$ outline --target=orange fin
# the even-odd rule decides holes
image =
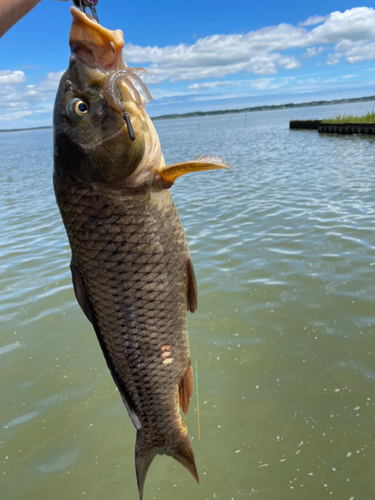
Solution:
[[[190,360],[187,368],[179,383],[178,392],[179,390],[179,403],[181,407],[184,414],[186,415],[188,412],[190,403],[190,399],[193,391],[193,371],[191,363],[191,360]]]
[[[233,167],[221,158],[221,157],[209,155],[202,155],[190,161],[179,163],[177,163],[160,168],[156,171],[163,181],[172,185],[176,179],[182,175],[192,172],[204,171],[218,169],[229,169]]]
[[[187,263],[187,310],[194,313],[197,308],[197,299],[198,301],[197,292],[197,285],[193,265],[191,260],[189,256]]]
[[[191,473],[199,484],[199,478],[195,462],[194,454],[191,442],[189,437],[186,433],[186,435],[180,448],[177,452],[171,453],[171,456],[179,462]]]

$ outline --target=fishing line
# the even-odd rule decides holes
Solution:
[[[195,368],[195,380],[196,380],[195,384],[196,388],[197,408],[197,425],[198,437],[198,441],[200,441],[200,422],[199,405],[199,401],[198,380],[198,368],[197,357],[196,340],[195,323],[195,319],[193,315],[193,323],[194,343],[194,348]]]
[[[197,357],[196,340],[195,323],[195,319],[193,314],[193,325],[194,343],[194,347],[195,369],[195,384],[196,388],[197,406],[197,429],[198,433],[199,449],[199,453],[201,456],[200,449],[200,424],[199,403],[198,378],[198,368]],[[202,484],[200,480],[199,484],[200,496],[200,500],[202,500]]]

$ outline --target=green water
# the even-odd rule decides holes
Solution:
[[[197,313],[188,316],[193,358],[195,333],[199,383],[200,441],[198,435],[196,395],[186,420],[194,446],[201,482],[198,487],[187,471],[169,457],[156,457],[145,485],[145,500],[175,499],[190,500],[255,498],[259,500],[320,499],[363,500],[375,498],[375,362],[375,230],[374,137],[320,135],[315,131],[289,131],[288,119],[321,118],[337,113],[366,113],[371,103],[351,105],[235,115],[156,122],[167,163],[182,161],[205,153],[221,155],[236,167],[233,171],[190,175],[177,181],[172,191],[188,238],[198,282],[199,302]],[[0,135],[0,230],[0,500],[137,499],[134,465],[135,432],[109,374],[93,330],[75,302],[69,272],[70,251],[54,200],[51,178],[52,164],[51,130]]]

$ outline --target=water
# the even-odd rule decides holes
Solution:
[[[259,500],[320,499],[361,500],[375,497],[375,398],[374,337],[375,330],[374,137],[320,135],[315,131],[289,131],[289,118],[318,118],[336,113],[367,112],[373,103],[259,113],[156,122],[167,163],[185,160],[206,153],[220,154],[235,166],[234,171],[192,174],[178,180],[172,190],[188,239],[198,280],[199,308],[189,321],[192,355],[195,331],[199,378],[200,442],[198,436],[196,395],[186,420],[193,442],[202,484],[197,487],[190,475],[169,457],[157,457],[148,473],[144,500],[176,498],[190,500],[255,498]],[[0,488],[2,500],[137,499],[133,457],[135,433],[109,374],[92,328],[75,302],[69,272],[70,251],[54,200],[51,178],[52,164],[51,130],[0,135],[1,172],[0,253]]]

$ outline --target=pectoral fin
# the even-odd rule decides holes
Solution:
[[[169,183],[170,187],[179,176],[192,172],[205,171],[217,169],[229,169],[233,167],[230,164],[224,161],[221,157],[209,155],[202,155],[188,162],[177,163],[160,168],[156,171],[164,182]]]
[[[94,312],[90,304],[85,284],[80,273],[75,264],[72,258],[71,267],[72,278],[75,295],[80,306],[86,316],[92,324],[93,326],[106,361],[114,381],[121,395],[125,407],[133,424],[138,430],[142,427],[134,408],[134,404],[123,382],[120,378],[114,366],[109,353],[106,347],[99,329],[96,323]]]

